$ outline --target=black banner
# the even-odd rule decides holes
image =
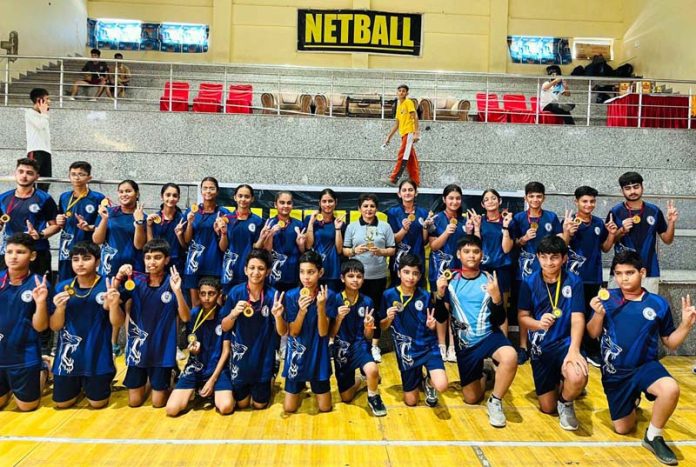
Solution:
[[[422,14],[397,13],[362,10],[320,10],[298,9],[298,37],[297,50],[319,52],[360,52],[420,56],[422,43]]]

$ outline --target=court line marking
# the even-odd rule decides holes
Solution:
[[[319,446],[391,446],[402,447],[406,446],[417,447],[543,447],[549,448],[564,447],[595,448],[618,447],[636,447],[641,446],[641,441],[493,441],[471,440],[360,440],[282,439],[168,439],[77,438],[57,437],[22,436],[0,436],[0,442],[32,442],[58,444],[141,445],[280,445],[302,446],[306,445]],[[678,446],[696,446],[696,440],[667,441],[667,444]]]

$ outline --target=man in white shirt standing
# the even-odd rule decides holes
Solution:
[[[47,90],[42,88],[34,88],[30,93],[30,98],[33,104],[32,109],[25,109],[25,119],[27,146],[27,157],[31,159],[36,160],[39,164],[39,175],[43,178],[52,176],[51,148],[51,143],[48,112],[50,107],[51,100]],[[42,190],[48,192],[50,183],[40,183],[36,186]]]

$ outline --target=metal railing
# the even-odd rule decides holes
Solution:
[[[199,64],[129,60],[97,59],[109,66],[92,83],[79,86],[75,104],[71,99],[74,81],[84,80],[83,66],[93,59],[72,57],[0,56],[0,74],[3,78],[1,103],[6,106],[27,106],[29,89],[44,86],[54,97],[54,106],[61,108],[84,108],[82,93],[91,101],[100,97],[102,102],[92,105],[120,110],[165,111],[169,112],[182,111],[310,116],[327,118],[350,117],[394,118],[396,87],[404,82],[410,86],[409,97],[415,98],[421,120],[441,120],[542,124],[561,123],[556,116],[536,105],[543,100],[543,85],[550,77],[513,74],[335,69],[287,66]],[[575,104],[571,114],[577,125],[691,128],[696,112],[693,91],[696,81],[662,79],[594,77],[563,76],[571,96],[559,98],[561,104]],[[12,79],[13,68],[22,69],[23,60],[33,63],[41,60],[50,65],[21,79]],[[130,67],[130,79],[122,94],[116,91],[114,83],[124,82],[118,64]],[[165,92],[166,83],[185,82],[188,90]],[[252,85],[250,90],[241,90],[234,85]],[[104,99],[111,92],[113,99]]]

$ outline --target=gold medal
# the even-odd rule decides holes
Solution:
[[[252,317],[254,313],[253,307],[249,304],[247,302],[247,306],[245,307],[243,311],[243,315],[248,318]]]
[[[634,224],[639,224],[641,221],[641,217],[638,215],[634,215],[632,218]]]
[[[100,203],[100,206],[104,207],[108,207],[110,204],[110,202],[108,198],[104,198]]]
[[[2,214],[4,215],[0,216],[0,222],[4,223],[8,223],[11,219],[9,215],[7,214]]]
[[[451,218],[449,222],[449,223],[453,225],[457,225],[458,224],[458,220],[455,218]]]
[[[452,279],[453,275],[452,271],[448,269],[447,269],[443,271],[442,275],[444,278],[444,279],[448,280],[448,281]]]
[[[135,281],[131,280],[133,279],[129,279],[125,282],[124,286],[125,290],[129,291],[133,291],[135,288]]]
[[[578,225],[582,224],[583,221],[578,217],[575,217],[573,220],[574,223]]]
[[[304,287],[300,290],[300,296],[302,297],[306,297],[310,296],[311,292],[310,288]]]
[[[531,223],[530,224],[530,228],[536,230],[538,229],[538,224],[537,222],[533,222]]]
[[[315,216],[315,220],[318,222],[323,222],[324,220],[324,216],[322,214],[318,214]]]
[[[407,218],[409,222],[414,222],[416,220],[416,216],[413,214],[409,214]]]
[[[227,216],[222,216],[224,217],[221,217],[223,221],[225,224],[229,224],[230,220]]]
[[[76,292],[74,288],[69,285],[67,285],[64,287],[64,291],[70,296],[76,295],[75,294]]]
[[[502,216],[505,217],[509,214],[509,210],[506,208],[504,208],[501,213]]]
[[[286,226],[286,222],[282,220],[279,220],[277,223],[278,226],[282,229],[284,229]]]
[[[198,204],[192,204],[190,210],[190,211],[194,213],[198,212],[199,208]]]
[[[189,344],[194,344],[197,340],[197,336],[193,333],[192,333],[187,336],[187,340]]]
[[[161,224],[162,220],[161,216],[157,214],[154,214],[152,217],[153,223],[156,224]]]
[[[396,308],[398,312],[399,312],[403,311],[404,307],[403,303],[399,301],[394,301],[392,304],[392,306]]]
[[[73,216],[71,215],[73,215],[71,211],[66,211],[65,213],[65,217],[69,218]]]
[[[562,311],[560,308],[556,307],[554,307],[552,312],[554,317],[556,318],[560,318],[562,315]]]
[[[598,291],[598,297],[601,301],[605,301],[609,299],[610,298],[610,294],[608,290],[605,288],[600,288]]]
[[[350,307],[351,306],[351,302],[347,299],[345,301],[344,299],[344,303],[343,301],[344,306]]]

